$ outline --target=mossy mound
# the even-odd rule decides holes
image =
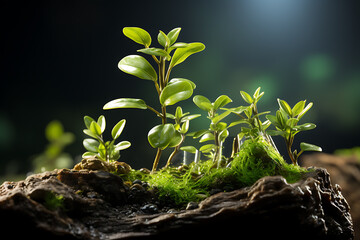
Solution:
[[[198,201],[208,196],[215,191],[231,191],[243,187],[250,186],[259,179],[265,176],[272,176],[281,175],[290,183],[298,181],[307,170],[298,166],[287,164],[278,152],[269,144],[261,138],[246,140],[238,153],[227,167],[216,168],[212,160],[202,161],[196,164],[192,163],[187,166],[182,166],[178,168],[166,168],[154,174],[145,174],[139,171],[133,170],[125,177],[132,181],[138,179],[148,182],[152,187],[157,189],[159,200],[165,203],[172,203],[178,206],[181,206],[191,201]]]

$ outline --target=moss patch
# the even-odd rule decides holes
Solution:
[[[240,151],[232,161],[230,166],[222,168],[215,168],[211,160],[201,162],[197,164],[193,163],[187,166],[183,166],[179,168],[166,168],[154,174],[144,174],[139,171],[133,170],[126,177],[131,180],[139,179],[143,181],[147,181],[151,186],[158,189],[158,196],[160,201],[174,204],[180,206],[186,204],[190,201],[198,201],[210,195],[210,192],[216,189],[223,191],[229,191],[243,187],[250,186],[259,179],[265,176],[270,176],[281,175],[290,183],[298,181],[307,170],[298,166],[287,164],[278,152],[269,144],[261,138],[246,140],[242,146]]]

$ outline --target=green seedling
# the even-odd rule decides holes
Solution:
[[[211,121],[209,129],[202,130],[188,134],[194,138],[200,138],[199,142],[201,143],[209,141],[214,141],[214,143],[204,145],[198,150],[208,155],[218,167],[224,164],[222,150],[224,141],[229,135],[228,128],[235,125],[227,125],[227,123],[220,121],[230,114],[229,110],[218,115],[217,111],[232,101],[228,96],[224,95],[219,96],[214,102],[210,102],[208,98],[200,95],[196,95],[193,99],[193,101],[200,109],[205,111],[208,113],[208,117]],[[182,150],[192,152],[196,150],[194,147],[188,146],[182,148]]]
[[[178,103],[191,97],[196,86],[192,81],[182,78],[176,78],[170,79],[170,74],[174,67],[183,62],[191,55],[205,49],[205,45],[199,42],[190,43],[176,42],[182,28],[176,28],[172,30],[167,34],[162,31],[160,31],[157,37],[158,42],[162,48],[151,47],[152,39],[149,33],[143,29],[136,27],[125,27],[123,30],[124,35],[139,44],[144,46],[144,48],[139,49],[138,52],[151,56],[158,68],[157,72],[150,63],[143,57],[139,55],[133,55],[127,56],[120,60],[118,66],[121,71],[139,78],[153,82],[161,107],[160,111],[146,104],[144,100],[132,98],[121,98],[109,102],[102,108],[107,109],[129,108],[144,109],[149,109],[161,118],[161,124],[154,127],[148,132],[148,141],[153,148],[157,148],[157,152],[153,163],[152,172],[156,171],[161,155],[163,150],[172,145],[172,141],[178,134],[173,124],[167,123],[167,107]]]
[[[311,101],[305,108],[306,100],[300,101],[292,108],[289,105],[285,100],[278,99],[279,109],[276,113],[276,116],[272,115],[267,115],[266,117],[276,128],[276,130],[268,130],[267,133],[273,136],[279,135],[283,137],[285,141],[287,151],[291,160],[294,165],[297,165],[297,161],[299,156],[305,151],[322,151],[321,147],[311,144],[302,142],[300,145],[300,149],[299,153],[297,150],[292,151],[292,146],[294,139],[295,135],[300,132],[315,129],[316,125],[312,123],[307,123],[299,125],[298,124],[300,120],[305,114],[313,105]]]
[[[103,136],[106,126],[106,122],[105,118],[102,114],[96,122],[92,117],[86,116],[84,118],[84,122],[86,127],[83,131],[84,133],[93,138],[88,138],[84,139],[83,144],[85,148],[89,152],[85,152],[82,156],[84,158],[95,157],[108,162],[118,160],[120,157],[120,151],[128,148],[132,145],[127,141],[122,141],[116,144],[115,145],[115,141],[119,138],[125,126],[126,120],[124,119],[118,122],[113,128],[111,133],[113,140],[111,141],[104,141]]]
[[[182,107],[178,106],[174,115],[168,113],[167,116],[169,118],[175,120],[174,128],[176,129],[175,134],[170,144],[169,143],[169,147],[174,148],[173,152],[171,154],[168,159],[167,163],[165,167],[167,167],[170,165],[173,158],[180,149],[184,141],[185,141],[186,135],[189,129],[190,120],[192,120],[201,116],[200,114],[188,115],[190,114],[189,112],[183,113]]]
[[[241,127],[241,131],[234,140],[232,155],[232,157],[238,152],[239,148],[237,144],[238,140],[244,137],[253,139],[260,136],[264,138],[268,143],[272,145],[277,152],[277,149],[271,138],[265,131],[272,123],[268,120],[262,122],[259,117],[266,114],[270,113],[270,111],[260,112],[259,114],[257,104],[264,94],[264,92],[260,92],[262,88],[258,87],[252,96],[244,91],[240,91],[240,94],[244,101],[250,105],[246,106],[241,106],[234,108],[222,108],[222,109],[237,115],[242,119],[231,123],[228,127],[234,126],[240,124],[246,124],[248,127]]]

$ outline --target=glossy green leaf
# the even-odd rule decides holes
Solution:
[[[90,158],[98,156],[97,155],[97,153],[95,152],[84,152],[86,153],[82,154],[82,158]]]
[[[297,118],[299,119],[299,120],[303,117],[306,112],[310,110],[313,105],[313,104],[311,101],[301,112],[301,114],[300,112]]]
[[[118,138],[121,134],[125,126],[126,122],[126,121],[127,120],[123,119],[120,121],[113,127],[112,132],[112,137],[114,140]]]
[[[304,109],[305,105],[305,101],[300,101],[292,108],[292,112],[293,116],[294,117],[300,114]]]
[[[162,57],[166,57],[168,60],[172,57],[164,50],[159,48],[143,48],[145,49],[140,49],[136,51],[150,55],[158,56]]]
[[[302,151],[315,151],[322,152],[322,148],[318,146],[311,144],[302,142],[301,144],[300,142],[300,147]]]
[[[226,95],[222,95],[220,96],[215,100],[214,105],[214,109],[215,111],[220,108],[226,105],[231,102],[233,101]]]
[[[118,64],[119,69],[126,73],[133,75],[141,79],[156,81],[157,81],[157,74],[153,67],[152,66],[146,59],[141,56],[137,55],[129,55],[120,60]]]
[[[218,122],[216,123],[211,123],[210,125],[210,129],[213,131],[221,131],[227,128],[227,123],[223,122]]]
[[[149,33],[145,30],[138,27],[126,27],[124,28],[123,29],[123,34],[129,38],[137,43],[144,45],[145,47],[149,47],[151,44],[151,37]]]
[[[90,127],[91,122],[96,121],[94,119],[88,116],[85,116],[84,119],[85,126],[86,126],[88,130]]]
[[[281,124],[279,123],[277,117],[272,115],[266,115],[266,117],[275,127],[282,128]]]
[[[175,118],[179,120],[180,119],[181,119],[183,115],[183,111],[181,107],[179,105],[176,109],[175,114]]]
[[[311,130],[317,127],[316,126],[316,125],[312,123],[304,123],[306,124],[299,125],[294,127],[293,129],[296,131],[304,131]]]
[[[200,141],[200,143],[208,141],[214,141],[215,139],[214,135],[212,134],[214,133],[209,132],[205,134],[200,138],[199,143]]]
[[[181,63],[186,60],[189,56],[193,54],[204,50],[205,49],[205,45],[201,43],[197,42],[193,43],[189,43],[185,48],[177,48],[175,51],[170,63],[170,68],[171,68]]]
[[[289,117],[292,117],[292,110],[288,103],[284,100],[282,100],[278,98],[277,100],[280,107]]]
[[[280,129],[284,129],[286,127],[286,123],[288,118],[287,119],[286,113],[283,112],[285,111],[280,111],[279,109],[276,113],[277,121],[280,126]],[[270,118],[269,120],[271,121]]]
[[[189,128],[189,120],[185,121],[181,126],[181,128],[179,132],[182,134],[186,134],[188,132]]]
[[[180,150],[195,154],[197,150],[194,146],[184,146],[180,148]]]
[[[200,95],[196,95],[195,97],[194,95],[193,101],[199,108],[203,110],[208,112],[211,111],[212,107],[213,107],[209,99],[205,97]]]
[[[223,113],[218,115],[211,119],[212,123],[216,124],[217,123],[223,119],[231,113],[230,111],[227,111]]]
[[[197,88],[196,87],[195,83],[190,80],[182,78],[174,78],[170,80],[168,84],[168,85],[179,82],[186,82],[190,83],[193,89]]]
[[[170,41],[166,34],[162,31],[160,29],[158,36],[158,40],[159,44],[165,48],[166,48],[170,46]]]
[[[131,144],[129,141],[121,141],[121,142],[117,144],[114,146],[116,151],[120,151],[128,148],[132,145]]]
[[[230,123],[228,127],[229,128],[230,128],[237,125],[242,124],[249,124],[247,120],[238,120],[240,121],[235,121]]]
[[[247,109],[249,107],[240,106],[239,107],[233,108],[220,108],[223,110],[229,111],[238,115],[239,115]]]
[[[143,109],[147,109],[147,105],[145,103],[142,99],[126,98],[122,98],[114,100],[113,100],[104,105],[103,109],[106,110],[110,109],[125,108],[130,108]]]
[[[297,124],[299,120],[295,118],[289,118],[286,123],[287,126],[291,128],[295,127]]]
[[[279,136],[283,136],[286,134],[282,131],[276,130],[267,130],[266,133],[272,136],[276,136],[281,135]]]
[[[98,136],[100,136],[102,134],[101,129],[101,128],[97,122],[93,121],[90,126],[90,131],[94,134]]]
[[[168,53],[170,54],[172,50],[179,48],[184,48],[188,46],[188,45],[187,43],[179,42],[174,44],[168,49]]]
[[[193,93],[193,89],[190,83],[182,81],[181,81],[174,83],[170,84],[164,88],[160,95],[159,99],[161,104],[165,106],[173,105],[179,102],[187,99],[190,98]]]
[[[211,132],[208,130],[203,129],[205,130],[201,130],[187,134],[189,136],[193,136],[194,139],[201,137],[205,134]]]
[[[105,131],[106,125],[106,121],[104,116],[102,115],[98,118],[97,123],[99,125],[101,130],[101,134]]]
[[[240,91],[240,93],[241,95],[244,100],[245,101],[250,104],[254,103],[253,102],[253,100],[251,96],[247,93],[243,91]]]
[[[164,149],[169,145],[175,133],[175,129],[173,125],[171,124],[167,124],[163,125],[158,125],[151,129],[148,134],[148,140],[150,144],[153,148],[157,148]]]
[[[84,129],[83,132],[87,135],[89,136],[97,139],[99,137],[91,131],[89,130],[91,129]]]
[[[97,150],[98,152],[99,142],[93,139],[88,138],[83,140],[83,145],[85,148],[87,150],[91,152],[97,152]]]
[[[169,144],[168,147],[170,147],[170,148],[178,146],[181,143],[182,139],[181,134],[177,131],[176,131]]]
[[[208,144],[203,146],[198,150],[204,153],[207,153],[212,151],[215,150],[216,146],[213,144]]]
[[[182,122],[189,121],[197,118],[201,116],[201,114],[192,114],[194,115],[189,115],[182,118],[181,121]]]
[[[178,37],[181,30],[180,26],[179,28],[176,28],[170,31],[167,35],[167,36],[170,41],[170,45],[173,45],[176,41]]]

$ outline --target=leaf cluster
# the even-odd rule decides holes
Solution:
[[[95,157],[105,161],[117,161],[120,157],[120,151],[129,148],[131,145],[131,143],[127,141],[122,141],[116,144],[115,145],[115,141],[119,138],[125,126],[126,120],[124,119],[118,122],[113,128],[111,133],[112,141],[104,141],[103,136],[106,126],[106,122],[105,118],[102,114],[96,121],[92,118],[88,116],[84,116],[84,122],[86,127],[83,131],[84,133],[93,138],[87,138],[83,140],[83,144],[85,148],[89,152],[85,152],[82,156],[84,158]]]
[[[290,106],[285,100],[277,99],[279,105],[279,109],[276,113],[276,115],[267,115],[266,118],[275,126],[276,130],[268,130],[268,134],[274,136],[278,135],[283,137],[285,141],[288,153],[294,165],[297,165],[297,160],[300,155],[305,151],[322,151],[321,147],[311,144],[302,142],[300,145],[300,151],[294,150],[293,152],[291,148],[294,140],[295,135],[302,131],[306,131],[314,129],[316,125],[312,123],[299,124],[300,119],[310,110],[313,105],[312,101],[306,105],[306,100],[297,102],[292,109]]]

